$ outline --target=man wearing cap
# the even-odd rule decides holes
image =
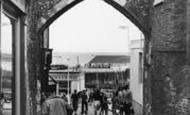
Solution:
[[[54,85],[50,85],[49,87],[48,85],[47,92],[48,94],[49,92],[49,96],[48,97],[44,102],[42,106],[42,115],[69,115],[69,113],[72,114],[72,111],[71,113],[69,112],[73,110],[72,109],[66,101],[65,101],[61,98],[56,96],[55,92],[56,88],[56,86]]]

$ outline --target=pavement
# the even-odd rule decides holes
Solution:
[[[86,114],[81,114],[81,106],[80,104],[77,111],[77,115],[94,115],[94,111],[93,104],[88,104],[88,113]],[[108,111],[108,115],[112,115],[112,112],[110,111]],[[96,114],[99,115],[99,114],[100,113]],[[74,115],[74,114],[73,113],[73,115]]]
[[[94,115],[94,113],[93,104],[89,104],[88,107],[88,113],[86,114],[82,114],[85,115]],[[6,109],[5,108],[4,113],[3,115],[11,115],[12,111],[11,109]],[[81,106],[80,104],[77,111],[77,115],[82,115],[81,112]],[[108,115],[112,115],[111,110],[110,112],[109,110]],[[37,114],[40,115],[40,113]],[[100,113],[96,114],[99,115],[99,114]],[[73,115],[74,115],[74,114],[73,113]]]

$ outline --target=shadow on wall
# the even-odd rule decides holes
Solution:
[[[135,113],[135,115],[143,115],[143,105],[138,103],[139,102],[133,101],[133,105]]]

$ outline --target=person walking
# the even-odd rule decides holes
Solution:
[[[72,115],[72,109],[68,103],[66,102],[61,98],[56,96],[55,92],[56,88],[56,86],[55,85],[52,85],[48,86],[47,93],[48,91],[48,97],[44,102],[42,106],[42,115]]]
[[[105,93],[102,93],[101,102],[100,100],[101,104],[101,110],[100,114],[102,115],[106,114],[104,115],[108,115],[108,101],[107,97]]]
[[[101,105],[100,100],[101,102],[102,97],[99,89],[95,89],[93,94],[94,106],[94,115],[98,115],[97,114],[100,109]]]
[[[74,89],[74,93],[71,95],[71,99],[73,110],[74,110],[73,113],[74,111],[74,115],[77,115],[78,103],[79,96],[76,89],[75,91]]]
[[[130,91],[129,86],[126,86],[123,90],[123,96],[125,101],[124,102],[124,111],[125,115],[133,115],[134,114],[134,110],[132,102],[133,100],[132,96],[132,92]]]
[[[116,111],[117,107],[116,104],[117,106],[116,96],[117,98],[117,92],[113,92],[113,95],[111,100],[112,106],[112,114],[115,115],[116,115]]]
[[[81,93],[82,103],[82,109],[81,107],[82,111],[81,109],[81,114],[85,114],[83,113],[87,114],[88,112],[88,99],[87,90],[83,90],[82,95]],[[84,109],[85,107],[85,111]]]

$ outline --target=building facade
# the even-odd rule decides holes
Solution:
[[[87,64],[84,70],[85,74],[85,87],[89,89],[98,88],[111,90],[115,90],[120,87],[121,87],[128,83],[127,82],[129,78],[129,67],[130,57],[128,56],[109,55],[108,55],[97,55]]]
[[[143,59],[144,55],[143,51],[144,45],[144,39],[142,38],[138,38],[140,39],[133,40],[131,41],[130,46],[130,54],[131,58],[130,67],[130,90],[132,91],[134,103],[136,113],[139,113],[137,114],[142,115],[143,111],[143,69],[144,71],[143,64]]]
[[[54,83],[55,83],[57,87],[56,88],[56,93],[59,97],[60,96],[63,94],[61,93],[70,94],[74,92],[74,90],[80,91],[84,89],[84,72],[82,72],[82,70],[78,68],[79,69],[74,68],[64,69],[52,68],[49,72],[49,84]],[[62,66],[60,65],[55,65],[58,66]]]

